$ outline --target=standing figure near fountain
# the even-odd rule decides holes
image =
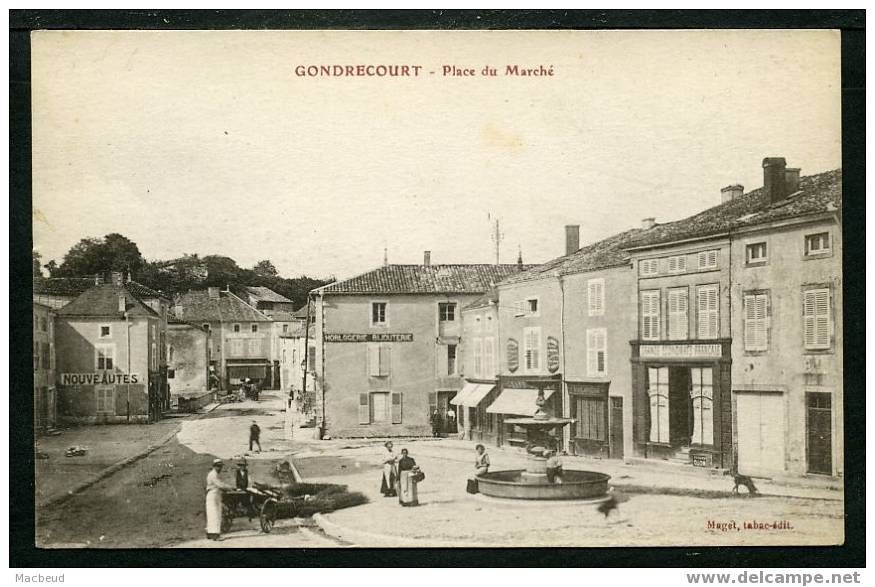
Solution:
[[[403,506],[418,506],[418,493],[417,486],[419,474],[419,469],[416,464],[415,460],[408,455],[408,451],[406,448],[401,450],[401,457],[398,462],[398,491],[399,503]]]
[[[559,484],[563,483],[563,466],[556,450],[552,450],[544,453],[545,458],[546,456],[545,470],[548,483],[554,483]]]
[[[384,444],[385,450],[383,454],[383,469],[381,485],[381,492],[384,497],[392,497],[396,496],[397,465],[396,464],[397,458],[393,450],[393,444],[390,440]]]
[[[483,444],[477,444],[475,448],[476,452],[475,461],[475,477],[488,472],[490,464],[490,460]]]

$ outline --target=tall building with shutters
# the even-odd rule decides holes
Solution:
[[[800,178],[799,169],[787,168],[783,158],[763,159],[763,187],[748,193],[738,184],[721,189],[721,203],[687,219],[650,226],[628,245],[637,282],[638,334],[631,342],[634,445],[639,456],[705,466],[735,468],[743,474],[773,477],[804,474],[842,475],[841,170]]]
[[[386,265],[360,275],[313,290],[311,296],[315,318],[316,367],[313,384],[317,392],[317,419],[331,437],[372,437],[432,435],[432,416],[437,411],[443,434],[456,433],[447,417],[448,410],[457,410],[451,402],[463,385],[461,309],[481,296],[496,282],[526,267],[518,265],[450,265],[430,263],[430,253],[426,252],[423,265]]]

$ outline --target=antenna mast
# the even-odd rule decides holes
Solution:
[[[504,233],[501,232],[499,222],[499,220],[496,216],[494,223],[494,228],[492,231],[491,238],[495,245],[495,263],[496,265],[500,264],[500,245],[502,240],[504,240]]]

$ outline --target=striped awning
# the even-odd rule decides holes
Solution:
[[[538,408],[536,401],[538,397],[538,390],[526,388],[518,389],[508,388],[501,391],[496,400],[486,409],[487,413],[508,414],[526,416],[533,416]],[[551,388],[545,388],[544,393],[545,399],[549,399],[555,390]]]
[[[484,384],[466,383],[462,390],[449,402],[458,406],[471,407],[475,407],[496,387],[492,384]]]

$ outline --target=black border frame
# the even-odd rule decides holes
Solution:
[[[10,567],[119,567],[203,566],[224,567],[328,566],[339,567],[466,566],[518,566],[522,563],[537,567],[636,566],[659,567],[865,567],[865,446],[860,440],[865,437],[865,10],[461,10],[10,10],[10,319]],[[842,56],[842,130],[844,207],[854,211],[844,222],[844,255],[845,365],[845,447],[846,543],[835,547],[701,547],[441,549],[236,550],[154,549],[132,550],[39,550],[34,546],[33,443],[30,356],[31,331],[29,321],[32,288],[26,278],[30,262],[26,249],[32,242],[31,211],[31,116],[29,31],[37,29],[120,29],[180,30],[193,29],[437,29],[693,29],[697,28],[812,29],[841,29]],[[277,552],[282,552],[282,565],[277,565]]]

